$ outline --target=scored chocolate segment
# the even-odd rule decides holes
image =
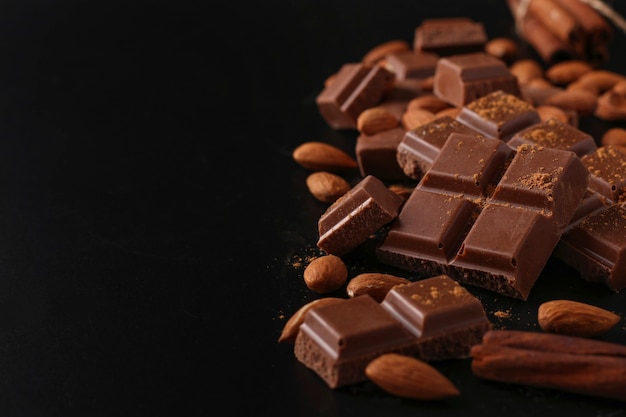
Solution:
[[[445,275],[434,276],[405,285],[395,287],[388,292],[381,305],[395,317],[412,333],[417,337],[418,357],[423,360],[429,361],[468,357],[471,346],[480,342],[484,333],[492,327],[480,301],[457,282]]]
[[[525,145],[516,152],[502,141],[473,135],[451,134],[431,168],[406,201],[398,217],[391,225],[385,238],[375,250],[381,262],[423,274],[445,273],[460,282],[485,288],[507,296],[525,300],[587,190],[589,175],[579,158],[571,151]],[[471,179],[479,178],[487,168],[492,173],[484,189],[488,192],[460,193],[455,173],[462,173],[462,178]],[[438,175],[439,181],[429,184],[430,171],[444,170],[447,166],[450,175]],[[507,149],[506,153],[498,154],[497,149]],[[508,153],[514,154],[512,159],[507,157]],[[492,188],[496,190],[491,194],[487,191]],[[501,178],[496,172],[504,172]]]
[[[599,193],[614,202],[622,202],[626,197],[626,154],[611,146],[601,146],[593,153],[585,156],[581,159],[584,166],[588,169],[591,174],[589,188]]]
[[[389,54],[385,58],[385,67],[395,74],[397,80],[401,80],[413,78],[423,79],[434,75],[437,62],[439,58],[437,54],[426,52],[402,51]]]
[[[405,132],[403,139],[398,145],[396,157],[399,165],[407,176],[414,179],[420,180],[431,166],[433,161],[437,156],[451,133],[479,134],[471,128],[461,123],[449,116],[441,116],[414,129]]]
[[[501,60],[484,52],[455,55],[439,58],[435,71],[433,85],[433,93],[443,100],[457,107],[461,107],[468,103],[495,91],[499,90],[517,97],[522,97],[517,77],[511,73],[507,65]]]
[[[432,52],[441,56],[482,51],[487,41],[487,35],[483,23],[474,21],[472,19],[464,17],[454,17],[450,18],[436,18],[426,19],[415,29],[414,40],[414,50],[418,52]]]
[[[369,174],[345,194],[333,203],[322,215],[318,221],[319,238],[316,246],[330,254],[340,256],[345,254],[367,240],[368,237],[376,232],[383,226],[395,219],[404,200],[401,196],[392,191],[379,179]]]
[[[355,150],[357,162],[361,176],[364,177],[371,175],[383,180],[405,180],[409,179],[398,163],[396,156],[398,146],[405,134],[405,130],[399,127],[380,132],[373,135],[360,134],[357,138]]]
[[[530,126],[514,134],[507,143],[513,148],[525,144],[529,144],[572,151],[580,157],[595,152],[597,145],[593,137],[587,133],[582,131],[568,123],[565,123],[557,119],[551,118],[547,120]]]
[[[335,129],[356,129],[356,122],[359,115],[364,110],[377,104],[394,78],[394,74],[379,65],[370,66],[360,63],[348,63],[343,65],[335,75],[333,81],[321,91],[316,100],[319,112],[329,126]]]
[[[457,117],[458,121],[472,128],[478,132],[490,138],[508,141],[514,134],[523,129],[538,123],[541,121],[540,117],[534,106],[514,95],[501,90],[497,90],[483,96],[468,103],[462,107]]]

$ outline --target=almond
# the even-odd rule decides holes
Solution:
[[[367,135],[373,135],[396,127],[399,125],[399,121],[395,115],[391,111],[384,107],[374,107],[367,109],[360,113],[357,119],[357,130],[361,133]]]
[[[374,47],[367,52],[362,59],[362,63],[367,64],[373,64],[377,63],[389,54],[399,52],[407,51],[411,49],[411,45],[407,41],[398,39],[394,39],[380,44]]]
[[[555,93],[546,98],[542,104],[547,105],[552,105],[563,109],[576,111],[581,116],[588,116],[593,114],[596,108],[598,97],[591,92],[583,89],[571,90],[567,89],[563,91]]]
[[[387,353],[376,358],[367,365],[365,371],[366,376],[375,384],[390,394],[400,397],[423,400],[437,400],[460,395],[459,391],[452,382],[435,368],[427,363],[413,357],[394,353]]]
[[[347,280],[348,274],[347,267],[341,258],[335,255],[330,254],[321,256],[312,260],[307,266],[304,271],[304,279],[305,283],[310,290],[322,294],[329,293],[339,289]]]
[[[288,343],[294,343],[301,324],[303,323],[307,313],[313,308],[332,304],[345,300],[337,297],[327,297],[314,300],[306,304],[296,311],[286,323],[278,340],[279,343],[285,342]]]
[[[531,80],[535,78],[543,78],[544,75],[542,66],[534,59],[521,59],[514,62],[509,68],[510,73],[516,76],[518,80],[519,84],[526,84]]]
[[[616,93],[611,90],[608,90],[600,95],[597,100],[597,104],[594,115],[600,119],[608,121],[626,121],[626,96]]]
[[[600,94],[612,88],[617,83],[626,79],[626,76],[609,70],[602,70],[598,69],[598,70],[589,71],[578,78],[574,84],[579,87],[589,89],[596,92],[596,94]]]
[[[306,184],[309,190],[314,197],[319,200],[326,203],[332,203],[347,192],[351,187],[348,181],[336,174],[324,171],[319,171],[310,174],[306,180]]]
[[[324,142],[314,141],[310,141],[302,144],[295,148],[292,154],[293,159],[300,165],[307,169],[334,172],[343,172],[352,170],[358,167],[356,160],[344,151],[334,146]]]
[[[550,105],[540,105],[536,107],[536,110],[539,115],[541,120],[545,121],[551,118],[557,119],[563,123],[569,124],[570,120],[565,110],[562,109],[562,108]]]
[[[591,337],[598,336],[606,332],[615,326],[621,320],[620,316],[612,312],[596,306],[585,303],[569,300],[560,299],[542,303],[538,309],[538,322],[541,328],[547,332],[582,337]]]
[[[362,295],[368,294],[378,302],[382,302],[388,292],[397,285],[409,284],[411,281],[405,278],[395,276],[390,274],[380,273],[362,273],[352,278],[348,283],[346,288],[348,296],[351,298]]]
[[[604,146],[612,145],[615,146],[626,146],[626,128],[615,127],[609,129],[602,135],[601,140],[601,144]]]
[[[518,45],[513,39],[504,37],[495,37],[487,41],[484,48],[485,52],[502,60],[506,62],[510,62],[514,60],[518,53]]]
[[[567,85],[579,79],[583,75],[595,69],[589,62],[582,60],[568,60],[560,62],[554,64],[545,71],[545,77],[554,84],[561,85]]]
[[[431,121],[436,117],[434,113],[428,110],[424,109],[412,109],[404,112],[402,116],[402,125],[405,130],[411,130]]]
[[[443,100],[437,96],[433,94],[428,94],[420,96],[414,98],[408,102],[406,110],[409,111],[416,109],[424,109],[429,111],[433,113],[437,113],[443,110],[453,107],[452,105]]]

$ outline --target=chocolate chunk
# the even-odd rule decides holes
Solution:
[[[348,63],[343,65],[335,75],[334,79],[316,98],[316,102],[321,115],[329,126],[335,129],[356,129],[356,120],[362,111],[377,104],[394,78],[394,74],[379,65],[370,66],[360,63]]]
[[[362,134],[357,137],[356,148],[356,157],[360,172],[362,177],[372,175],[380,179],[387,180],[405,180],[409,179],[404,173],[397,160],[396,155],[397,149],[404,136],[405,132],[403,128],[398,127],[372,135],[368,135]]]
[[[397,150],[397,160],[402,169],[407,176],[414,179],[420,180],[428,169],[430,169],[433,161],[437,156],[451,133],[478,134],[478,133],[449,116],[442,116],[411,130],[405,132],[403,139],[398,145]]]
[[[585,156],[581,159],[583,164],[589,171],[591,175],[589,186],[590,189],[599,193],[614,202],[623,202],[626,198],[626,154],[609,145],[600,147],[593,153]]]
[[[400,207],[404,201],[402,197],[391,190],[379,179],[369,174],[345,194],[337,200],[323,213],[318,222],[319,239],[316,246],[328,253],[340,256],[350,251],[367,240],[369,236],[375,233],[383,226],[389,223],[397,217]]]
[[[441,99],[455,106],[459,107],[495,91],[499,90],[521,98],[521,92],[517,77],[511,73],[505,62],[484,52],[463,54],[440,58],[437,64],[434,76],[433,92]]]
[[[417,343],[418,350],[417,355],[422,360],[429,361],[468,357],[471,346],[480,342],[484,333],[492,327],[487,317],[480,301],[458,283],[446,275],[441,275],[392,288],[381,304],[412,333],[418,338]]]
[[[571,151],[525,145],[515,151],[502,141],[471,135],[451,134],[432,166],[407,200],[376,251],[380,262],[424,274],[446,274],[459,282],[481,287],[511,297],[525,300],[587,190],[589,175],[579,158]],[[434,168],[437,172],[438,181],[429,183],[427,179]],[[472,184],[472,179],[482,180],[483,174],[486,186],[480,182]],[[443,175],[447,166],[450,175]],[[515,156],[508,158],[509,152]]]
[[[437,54],[426,52],[402,51],[389,54],[385,59],[385,67],[395,74],[397,80],[412,79],[410,78],[423,79],[434,75],[436,66],[439,58]]]
[[[476,131],[490,138],[508,141],[514,134],[523,129],[541,122],[539,115],[533,106],[515,95],[506,92],[501,90],[497,90],[470,102],[463,106],[457,117],[458,121],[472,128]]]
[[[487,35],[484,26],[481,22],[476,22],[471,19],[464,17],[454,17],[452,18],[436,18],[426,19],[416,28],[414,36],[414,50],[420,52],[431,52],[443,56],[482,51],[487,41]]]
[[[573,151],[580,157],[594,152],[597,148],[594,138],[590,135],[567,123],[552,118],[528,127],[514,134],[507,143],[514,148],[520,145],[525,144],[529,144]]]
[[[368,295],[363,295],[339,303],[313,308],[308,312],[300,328],[294,344],[294,354],[299,361],[317,373],[331,389],[367,380],[364,370],[367,364],[381,354],[391,352],[409,354],[415,354],[415,337],[406,329],[384,308]]]

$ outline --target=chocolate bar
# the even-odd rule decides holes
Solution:
[[[451,117],[445,115],[436,118],[432,121],[406,132],[397,147],[396,154],[397,162],[407,176],[413,179],[420,180],[430,167],[433,161],[439,153],[441,148],[451,133],[478,134],[474,130]]]
[[[564,123],[556,119],[552,118],[536,124],[515,133],[507,143],[514,148],[523,144],[530,144],[560,149],[569,150],[575,153],[580,157],[595,152],[597,145],[593,137],[568,123]]]
[[[457,117],[457,120],[489,138],[499,139],[506,141],[519,131],[540,122],[541,120],[534,106],[514,95],[501,90],[497,90],[487,94],[468,103],[462,107],[460,112]]]
[[[576,154],[570,151],[525,145],[514,150],[502,141],[471,135],[452,133],[430,169],[406,201],[376,252],[379,260],[384,263],[427,275],[446,274],[462,283],[480,287],[514,298],[525,300],[587,190],[589,174]],[[431,171],[437,180],[430,180]]]
[[[362,134],[357,137],[355,152],[357,161],[361,176],[364,177],[371,175],[383,180],[405,180],[409,179],[398,163],[396,156],[398,146],[405,134],[405,130],[399,127],[391,129],[372,135],[368,135]]]
[[[437,62],[440,57],[436,54],[427,52],[405,51],[388,54],[385,58],[385,67],[395,74],[397,80],[401,80],[413,78],[423,79],[434,75]]]
[[[626,154],[609,145],[600,147],[593,153],[585,156],[581,159],[584,165],[591,174],[589,188],[601,194],[613,202],[622,202],[626,197]]]
[[[330,84],[324,88],[316,98],[316,103],[321,115],[329,126],[335,129],[356,129],[356,122],[360,113],[366,109],[378,103],[394,78],[394,74],[379,65],[367,65],[360,63],[347,63],[341,67]]]
[[[428,52],[435,53],[440,56],[476,52],[482,51],[487,41],[487,36],[483,23],[474,21],[465,17],[453,17],[451,18],[436,18],[426,19],[415,29],[414,38],[414,50],[418,52]]]
[[[511,73],[505,62],[485,52],[469,53],[440,58],[435,69],[433,91],[438,97],[454,106],[459,107],[495,91],[499,90],[521,98],[521,92],[517,77]]]
[[[369,174],[346,193],[329,206],[318,221],[319,238],[316,246],[330,254],[340,256],[347,253],[367,240],[369,236],[375,233],[383,226],[389,223],[397,217],[400,207],[404,201],[402,197],[391,190],[379,179]]]
[[[361,295],[339,303],[313,308],[308,312],[298,332],[294,345],[294,354],[299,361],[319,375],[330,388],[337,388],[366,380],[365,367],[374,359],[383,353],[399,353],[413,356],[425,361],[464,358],[468,357],[472,345],[480,342],[484,333],[492,328],[480,301],[459,284],[450,278],[442,275],[392,288],[380,304],[368,295]]]

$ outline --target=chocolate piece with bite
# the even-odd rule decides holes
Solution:
[[[379,179],[369,174],[345,194],[337,200],[323,213],[318,222],[319,239],[316,246],[328,253],[339,256],[344,255],[364,242],[373,234],[377,232],[381,227],[389,223],[397,217],[400,207],[404,201],[402,197],[391,190]]]
[[[335,75],[333,81],[323,89],[321,93],[316,97],[316,103],[321,115],[329,126],[335,129],[356,129],[356,122],[359,115],[364,110],[377,104],[394,79],[394,74],[379,65],[366,65],[362,63],[348,63],[343,65]]]
[[[450,18],[436,18],[426,19],[415,29],[414,38],[414,50],[420,52],[431,52],[443,56],[482,51],[487,41],[487,35],[483,24],[466,17],[454,17]]]
[[[441,99],[457,107],[461,106],[495,91],[499,90],[521,98],[521,92],[517,77],[511,73],[505,62],[484,52],[463,54],[440,58],[437,64],[434,76],[433,92]]]
[[[357,137],[356,148],[356,156],[359,169],[362,177],[372,175],[383,180],[407,180],[409,179],[400,166],[396,158],[397,147],[404,137],[405,131],[402,127],[390,129],[373,135],[368,135],[362,134]]]
[[[501,90],[498,90],[472,101],[461,108],[461,110],[457,117],[458,121],[472,128],[476,131],[490,138],[507,141],[517,132],[528,127],[541,122],[540,116],[532,105],[514,95]]]

